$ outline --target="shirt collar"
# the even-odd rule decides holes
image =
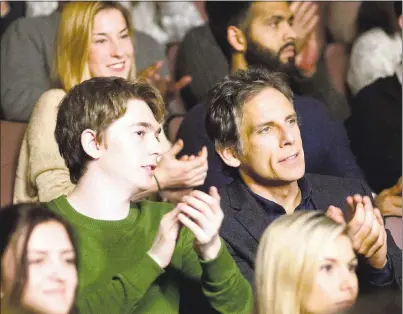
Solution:
[[[312,187],[308,180],[307,180],[305,176],[302,177],[302,178],[297,181],[301,192],[301,203],[299,204],[305,204],[311,199],[312,193]],[[275,205],[279,206],[281,206],[276,203],[257,194],[250,190],[250,189],[243,181],[239,175],[239,179],[249,192],[261,203],[267,208],[267,207],[271,207]]]

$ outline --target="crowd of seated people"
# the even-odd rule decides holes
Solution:
[[[354,8],[344,17],[341,3],[322,3],[314,1],[232,2],[129,3],[122,1],[20,3],[1,1],[1,120],[27,123],[16,164],[13,197],[0,211],[1,277],[1,312],[26,314],[99,313],[252,313],[261,314],[400,313],[402,308],[402,251],[395,233],[387,223],[398,217],[397,227],[401,234],[402,200],[402,3],[397,1],[345,3],[345,8]]]

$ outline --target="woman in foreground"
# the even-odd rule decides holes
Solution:
[[[77,249],[71,228],[64,220],[49,210],[39,205],[33,204],[20,204],[5,207],[0,210],[0,237],[1,259],[1,313],[14,314],[26,314],[30,313],[41,314],[70,314],[77,313],[74,304],[77,287]]]
[[[256,314],[319,314],[340,313],[351,307],[355,302],[358,292],[358,284],[357,277],[355,272],[358,262],[344,224],[338,224],[321,212],[315,211],[301,211],[292,215],[284,215],[272,223],[266,230],[261,239],[257,254],[255,271],[256,299]]]

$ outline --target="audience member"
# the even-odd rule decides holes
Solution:
[[[389,76],[393,76],[397,65],[401,63],[402,59],[402,45],[401,30],[399,29],[397,16],[402,15],[394,11],[393,2],[389,1],[362,1],[357,18],[357,37],[354,42],[351,54],[347,78],[347,82],[352,95],[356,95],[361,89],[377,80],[377,79]]]
[[[128,2],[132,15],[132,20],[134,28],[151,36],[158,42],[164,46],[179,42],[182,40],[187,31],[196,26],[204,24],[204,20],[203,19],[193,2],[193,1],[137,1],[135,2]]]
[[[288,68],[293,68],[295,34],[289,24],[292,14],[286,2],[257,2],[252,5],[249,10],[245,9],[245,3],[241,2],[232,4],[227,9],[227,3],[206,3],[210,13],[210,25],[216,38],[222,38],[221,41],[226,41],[226,45],[222,42],[221,47],[226,51],[232,72],[249,66],[247,61],[251,58],[256,61],[251,63],[273,70],[273,63],[282,64],[281,69]],[[297,113],[301,122],[301,129],[307,165],[307,172],[344,177],[363,178],[361,171],[357,165],[350,149],[347,134],[342,123],[330,117],[328,112],[324,105],[308,97],[295,96],[294,102]],[[215,153],[213,144],[209,141],[204,123],[205,113],[205,105],[201,103],[188,112],[179,130],[177,137],[183,139],[185,144],[182,154],[195,154],[205,145],[208,149],[208,159],[209,167],[206,180],[201,189],[207,191],[210,185],[220,187],[232,181],[232,179],[222,173],[220,159]],[[257,48],[255,43],[246,45],[241,50],[235,40],[236,36],[245,40],[245,34],[235,25],[240,25],[248,13],[250,17],[247,21],[250,34],[260,33],[265,30],[266,35],[277,40],[266,40],[274,46],[270,50]],[[279,18],[274,19],[272,27],[264,25],[265,18],[271,16]],[[285,52],[279,54],[280,47],[289,47],[281,50]],[[225,38],[226,33],[236,35]],[[221,16],[220,12],[227,12]]]
[[[61,195],[70,193],[74,187],[69,176],[69,171],[60,155],[54,136],[58,106],[60,102],[68,91],[78,83],[95,76],[117,76],[133,79],[135,75],[135,69],[132,38],[132,30],[127,12],[119,3],[109,2],[77,2],[66,4],[61,15],[58,34],[56,40],[56,56],[54,68],[54,78],[56,89],[51,89],[43,94],[34,109],[22,143],[17,170],[14,191],[14,203],[41,201],[49,201]],[[160,137],[165,155],[160,161],[156,176],[160,182],[155,182],[153,190],[156,192],[159,188],[190,187],[202,184],[206,176],[207,166],[207,153],[203,149],[197,158],[180,162],[174,157],[182,149],[182,142],[178,142],[173,148],[162,132]],[[174,197],[175,193],[166,194],[165,197]]]
[[[60,151],[68,166],[72,182],[78,184],[69,196],[62,196],[50,202],[48,206],[71,222],[78,231],[80,243],[80,288],[78,296],[78,308],[83,313],[125,313],[130,309],[138,313],[178,313],[180,299],[192,303],[192,313],[210,313],[202,304],[207,300],[211,307],[221,313],[251,313],[252,289],[239,271],[218,234],[223,217],[217,190],[213,187],[208,194],[196,190],[184,198],[183,202],[173,209],[170,204],[148,202],[130,203],[131,196],[149,189],[152,184],[154,171],[161,150],[158,135],[164,111],[162,97],[158,90],[148,83],[132,82],[119,78],[97,77],[84,82],[71,89],[61,103],[57,118],[55,135]],[[185,289],[188,298],[182,299],[181,288]]]
[[[351,148],[357,159],[357,161],[363,171],[370,186],[377,193],[394,185],[402,174],[402,85],[401,81],[402,73],[402,67],[400,63],[394,75],[379,79],[365,87],[352,99],[352,116],[347,120],[346,124],[351,144]]]
[[[249,65],[263,65],[271,69],[289,69],[294,91],[305,96],[311,96],[321,101],[327,106],[334,117],[343,120],[349,116],[349,107],[345,97],[334,89],[328,78],[322,43],[318,38],[316,29],[318,21],[317,6],[311,2],[292,6],[292,14],[286,2],[243,2],[206,2],[206,10],[209,17],[209,24],[191,30],[185,37],[180,46],[178,53],[178,61],[176,65],[176,76],[180,77],[188,73],[192,78],[192,82],[185,88],[181,90],[182,98],[189,109],[202,101],[209,89],[231,69],[233,69],[235,63],[244,68]],[[271,18],[270,24],[263,23],[270,18],[276,10],[281,10],[281,20]],[[290,23],[294,24],[294,29],[290,28]],[[297,44],[298,54],[294,51]]]
[[[63,219],[46,208],[35,204],[21,204],[5,207],[0,210],[0,236],[1,258],[1,313],[8,314],[24,313],[59,314],[69,314],[76,313],[75,299],[77,287],[77,248],[74,234],[71,228]]]
[[[348,233],[352,236],[353,247],[360,255],[363,262],[360,266],[360,278],[367,287],[401,284],[401,252],[391,238],[385,231],[381,214],[377,208],[373,208],[371,192],[364,182],[359,180],[309,174],[305,174],[304,152],[298,124],[297,116],[292,103],[292,92],[280,74],[260,69],[254,70],[239,71],[224,79],[212,89],[207,100],[207,108],[206,126],[210,139],[214,142],[217,152],[234,177],[234,181],[220,190],[222,208],[225,214],[221,234],[226,241],[239,267],[248,280],[252,281],[254,269],[255,254],[259,239],[267,226],[280,216],[302,210],[319,210],[328,208],[332,217],[343,218],[343,211],[346,217]]]
[[[49,15],[32,18],[22,18],[11,24],[1,38],[1,87],[1,104],[4,115],[7,120],[28,121],[34,106],[44,92],[52,88],[51,75],[52,64],[54,57],[54,43],[60,19],[60,11],[58,10]],[[139,31],[134,31],[134,37],[137,70],[142,70],[159,60],[164,60],[164,49],[153,38]],[[162,75],[168,75],[168,68],[164,65]]]
[[[357,258],[353,250],[352,243],[347,233],[346,224],[338,224],[321,212],[313,211],[304,211],[289,215],[284,215],[276,220],[266,229],[261,238],[256,257],[255,287],[256,293],[256,314],[283,314],[288,313],[299,314],[308,313],[313,314],[340,313],[353,305],[358,293],[358,280],[355,272],[358,262]]]

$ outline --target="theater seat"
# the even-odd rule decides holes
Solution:
[[[397,246],[401,249],[402,249],[402,217],[386,217],[385,222],[385,228],[390,230],[390,231]]]
[[[20,148],[27,124],[28,123],[17,122],[13,122],[1,120],[0,122],[1,156],[1,197],[0,202],[1,206],[12,204],[14,183],[16,170]]]

